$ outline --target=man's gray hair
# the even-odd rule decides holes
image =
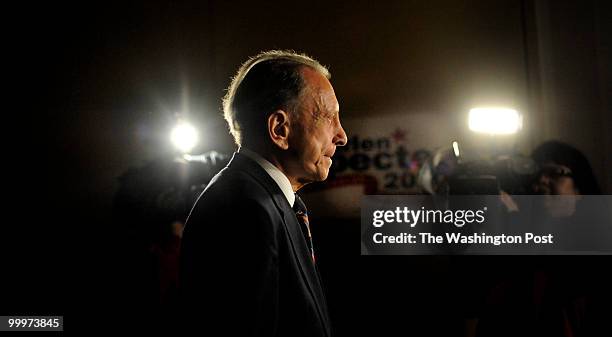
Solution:
[[[223,101],[224,116],[237,145],[242,145],[262,141],[266,134],[266,119],[270,114],[279,109],[292,113],[299,107],[299,99],[305,86],[301,71],[303,67],[308,67],[320,73],[329,79],[331,76],[327,68],[309,56],[286,50],[273,50],[262,52],[243,63],[232,80]]]

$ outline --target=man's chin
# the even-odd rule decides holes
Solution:
[[[317,182],[321,182],[326,180],[328,176],[329,171],[325,171],[323,172],[318,172],[306,178],[303,178],[299,179],[299,182],[304,185],[311,183]]]

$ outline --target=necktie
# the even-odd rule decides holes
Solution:
[[[302,232],[306,240],[308,247],[310,251],[313,263],[315,263],[315,258],[311,232],[310,230],[308,216],[306,207],[301,198],[295,193],[295,203],[294,201],[293,209],[296,214],[297,219],[301,227]]]

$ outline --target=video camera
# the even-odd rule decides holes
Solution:
[[[428,159],[419,172],[418,183],[424,190],[431,194],[444,195],[495,195],[504,191],[510,194],[529,194],[529,186],[537,171],[537,165],[531,158],[519,155],[502,155],[491,158],[482,158],[466,161],[459,154],[459,147],[457,142],[453,142],[452,148],[444,148],[437,151]]]

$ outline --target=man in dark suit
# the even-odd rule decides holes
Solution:
[[[310,57],[286,51],[270,51],[259,54],[244,63],[231,83],[224,101],[224,114],[239,149],[225,169],[214,177],[196,203],[187,221],[182,242],[180,283],[185,312],[183,323],[220,335],[237,336],[331,336],[331,330],[325,298],[317,269],[305,205],[295,193],[307,183],[326,180],[336,147],[346,145],[347,137],[339,121],[339,106],[330,82],[328,70]]]

